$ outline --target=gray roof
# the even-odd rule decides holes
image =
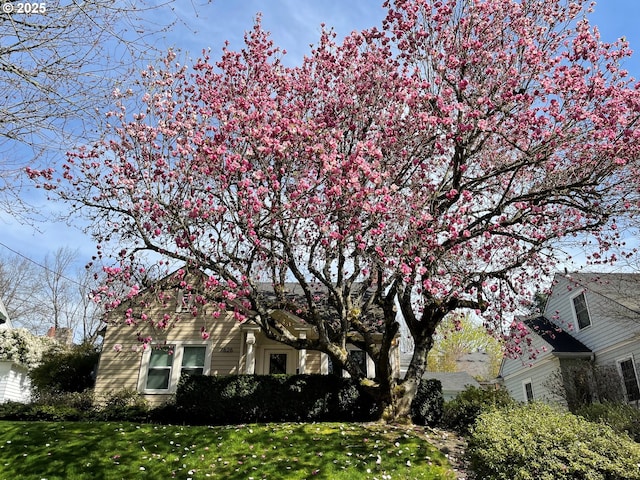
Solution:
[[[273,303],[274,308],[278,308],[289,311],[294,314],[304,318],[304,312],[308,306],[304,291],[300,284],[296,282],[285,282],[284,284],[276,286],[269,282],[256,282],[256,288],[259,294],[266,300]],[[327,293],[327,287],[319,282],[310,284],[311,293],[314,297],[314,305],[321,316],[332,319],[336,319],[336,313],[334,307],[334,303]],[[361,299],[356,300],[356,305],[359,307],[366,303],[375,292],[375,288],[370,288],[361,293],[363,284],[357,281],[353,286],[352,290],[353,294],[363,293]],[[378,305],[372,304],[366,313],[366,317],[370,318],[379,319],[384,318],[384,313]],[[283,290],[284,304],[280,305],[278,303],[279,298],[274,290],[280,286]],[[296,313],[294,306],[303,310]]]
[[[640,313],[640,274],[630,273],[570,273],[563,276],[569,280],[596,294],[603,296],[636,313]]]
[[[424,373],[423,378],[428,379],[435,379],[440,381],[442,385],[442,392],[461,392],[468,386],[480,387],[480,383],[466,372],[434,372],[428,371]]]

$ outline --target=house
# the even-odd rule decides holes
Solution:
[[[335,374],[328,355],[317,351],[297,350],[267,338],[251,318],[239,322],[232,312],[225,312],[216,317],[216,305],[206,304],[196,309],[184,297],[184,293],[170,275],[142,292],[109,313],[95,385],[95,396],[98,401],[119,390],[126,389],[139,392],[152,404],[160,404],[169,400],[175,391],[182,374],[223,375],[250,374],[308,374],[312,373]],[[317,334],[314,327],[287,311],[277,310],[271,314],[283,326],[299,338],[314,338]],[[366,375],[373,378],[375,371],[373,361],[362,351],[359,357]],[[176,320],[169,329],[154,328],[149,320],[158,323],[170,317]],[[285,284],[285,293],[296,296],[296,284]],[[151,345],[146,345],[138,340],[152,337]],[[144,315],[148,321],[137,323],[131,319],[140,318]],[[395,358],[397,348],[391,351]]]
[[[620,398],[637,405],[640,400],[640,386],[638,380],[638,362],[640,358],[640,274],[598,273],[556,274],[542,317],[523,318],[516,323],[514,345],[519,354],[503,360],[499,373],[506,388],[516,400],[527,402],[534,400],[554,401],[571,404],[572,399],[582,398],[591,401]]]
[[[12,352],[2,352],[4,343],[0,347],[0,404],[9,401],[28,402],[31,394],[30,381],[28,374],[28,369],[22,364],[16,361]],[[0,300],[0,336],[5,337],[10,341],[8,333],[13,329],[8,313],[1,299]]]

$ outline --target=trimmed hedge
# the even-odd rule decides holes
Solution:
[[[468,455],[472,469],[478,478],[490,480],[640,480],[640,446],[625,435],[618,434],[607,425],[590,422],[572,414],[544,404],[529,404],[524,406],[505,408],[484,413],[479,416],[469,438]]]
[[[417,425],[435,426],[440,423],[443,412],[443,406],[444,402],[442,392],[442,386],[440,381],[435,379],[427,379],[422,381],[411,406],[411,412],[412,422]]]
[[[360,389],[352,379],[321,375],[240,375],[238,376],[187,376],[181,380],[176,393],[176,411],[183,421],[190,424],[234,424],[260,422],[310,421],[369,421],[379,418],[378,407],[372,397]]]

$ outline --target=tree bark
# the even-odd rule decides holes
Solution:
[[[383,415],[383,419],[389,423],[408,424],[412,424],[411,406],[421,384],[427,363],[427,355],[433,344],[433,340],[431,336],[423,336],[415,339],[415,344],[413,356],[404,379],[399,381],[391,388],[391,402],[385,409]]]

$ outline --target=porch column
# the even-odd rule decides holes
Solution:
[[[256,339],[255,338],[255,334],[252,332],[247,332],[246,341],[247,348],[246,355],[246,359],[245,374],[255,374],[255,347],[254,347]]]
[[[301,374],[305,374],[306,372],[306,355],[307,357],[306,349],[301,349],[300,351],[299,349],[298,360],[298,373]],[[299,339],[306,339],[306,332],[300,332],[298,336]]]

